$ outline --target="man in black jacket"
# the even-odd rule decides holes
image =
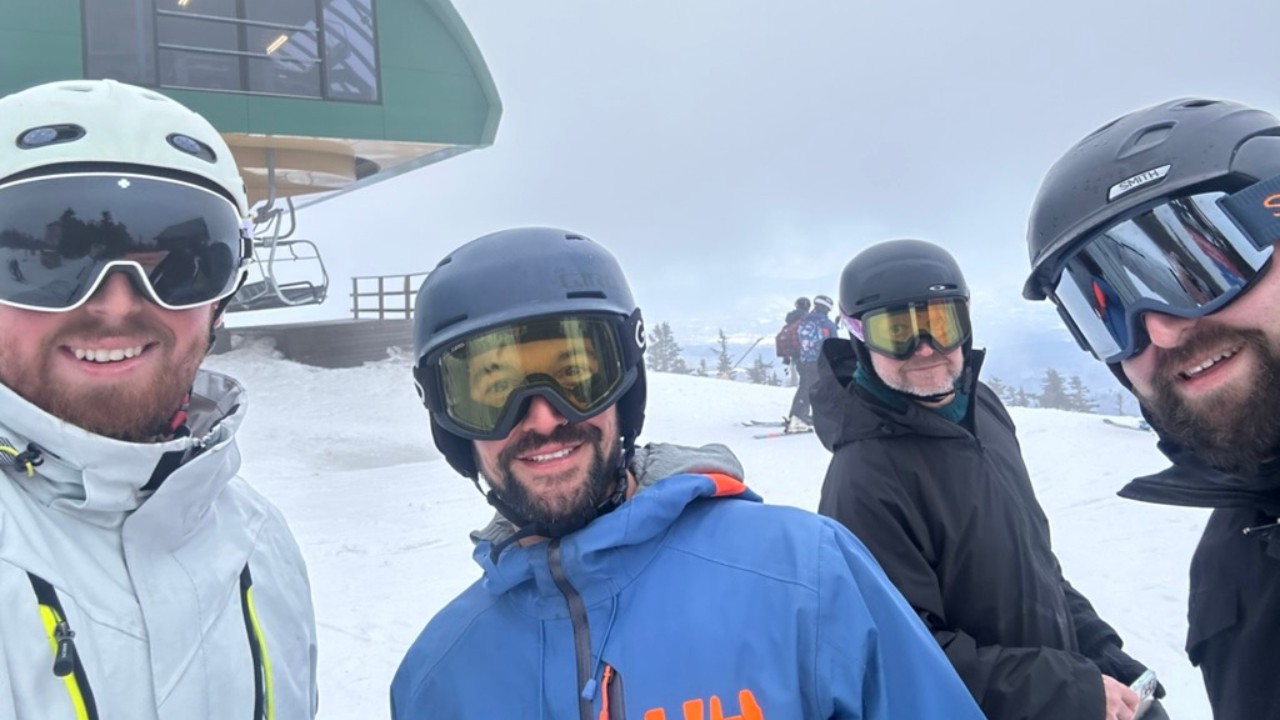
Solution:
[[[1028,299],[1052,298],[1075,337],[1136,394],[1173,467],[1131,483],[1119,494],[1143,501],[1214,509],[1191,563],[1188,656],[1201,669],[1216,719],[1277,717],[1280,706],[1280,531],[1280,460],[1280,278],[1272,264],[1273,244],[1280,235],[1280,119],[1269,113],[1224,100],[1180,99],[1133,112],[1099,129],[1072,148],[1047,174],[1032,209],[1027,240],[1033,271],[1023,291]]]
[[[1048,524],[1034,494],[1009,415],[994,393],[977,379],[984,351],[972,349],[967,285],[954,259],[940,247],[913,239],[881,243],[860,253],[843,269],[839,306],[854,339],[825,342],[813,397],[816,431],[833,456],[823,487],[819,511],[844,523],[864,542],[927,625],[990,720],[1131,720],[1141,700],[1129,686],[1147,669],[1122,651],[1122,639],[1065,579],[1051,546]],[[1164,716],[1157,703],[1143,720]]]

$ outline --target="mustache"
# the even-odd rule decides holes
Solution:
[[[95,340],[123,335],[146,336],[154,338],[167,345],[172,346],[176,339],[172,331],[160,321],[139,313],[132,314],[112,324],[105,324],[102,320],[87,314],[77,313],[75,317],[62,327],[51,342],[51,346],[64,345],[67,338],[75,338],[79,340]]]
[[[597,444],[602,440],[602,431],[596,426],[586,423],[568,424],[557,426],[551,433],[546,435],[531,431],[522,435],[499,453],[499,461],[504,467],[520,455],[536,449],[544,445],[556,443],[567,444],[575,442]]]
[[[1202,359],[1208,353],[1227,345],[1265,347],[1269,344],[1266,336],[1261,330],[1251,329],[1233,328],[1215,324],[1207,324],[1202,321],[1189,331],[1189,336],[1177,347],[1162,350],[1157,354],[1155,366],[1155,378],[1169,381],[1194,362]]]

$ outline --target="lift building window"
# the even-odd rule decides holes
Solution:
[[[156,87],[201,89],[358,102],[380,102],[374,0],[84,0],[85,75]]]

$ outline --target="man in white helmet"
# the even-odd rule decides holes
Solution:
[[[316,708],[314,617],[303,559],[280,513],[236,475],[241,460],[233,436],[245,413],[245,392],[233,379],[199,370],[214,327],[243,278],[249,250],[245,191],[229,149],[207,120],[158,93],[109,81],[70,81],[43,85],[0,99],[0,717],[24,720],[154,720],[311,718]]]

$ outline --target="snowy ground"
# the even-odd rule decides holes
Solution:
[[[450,469],[432,445],[425,411],[417,400],[406,361],[388,361],[354,369],[324,370],[274,359],[260,347],[209,358],[207,366],[239,378],[250,390],[249,414],[240,434],[245,476],[283,509],[308,561],[319,622],[321,718],[328,720],[386,717],[388,684],[405,650],[432,614],[480,575],[471,558],[467,532],[487,522],[490,512],[471,484]],[[1173,720],[1197,720],[1211,716],[1198,675],[1181,650],[1186,628],[1187,566],[1207,512],[1151,506],[1118,499],[1113,493],[1129,478],[1165,467],[1150,434],[1105,426],[1097,416],[1014,407],[1012,412],[1039,498],[1052,523],[1055,546],[1066,576],[1124,636],[1131,654],[1155,668],[1170,694],[1165,703]],[[747,470],[747,482],[770,502],[815,508],[829,455],[812,435],[755,441],[738,420],[780,418],[789,406],[792,390],[654,373],[644,441],[727,444],[737,452]]]

